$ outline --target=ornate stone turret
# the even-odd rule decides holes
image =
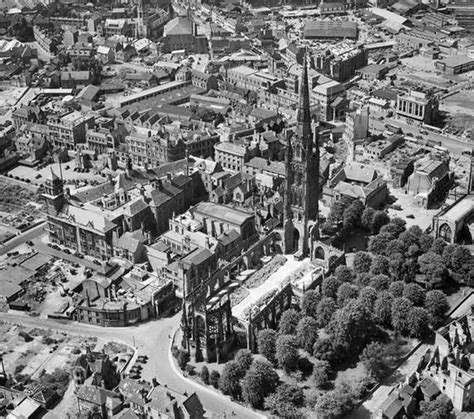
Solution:
[[[65,201],[64,197],[63,184],[62,180],[55,174],[51,167],[50,173],[46,176],[44,185],[45,191],[42,195],[42,198],[45,200],[47,208],[47,213],[51,215],[55,215],[59,213],[63,206]]]

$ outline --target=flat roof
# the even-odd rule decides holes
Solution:
[[[451,55],[453,56],[449,56],[442,60],[440,61],[448,67],[455,67],[461,65],[468,64],[474,62],[474,58],[471,58],[465,55]]]
[[[217,204],[209,202],[202,202],[194,207],[195,212],[207,215],[235,224],[241,225],[247,220],[253,217],[254,215],[250,213],[243,212],[224,205]]]
[[[119,98],[119,102],[120,104],[128,102],[136,99],[140,99],[144,97],[162,93],[167,91],[170,89],[176,89],[182,86],[188,85],[190,81],[173,81],[168,83],[167,83],[148,89],[143,90],[139,92],[128,96],[124,96]]]

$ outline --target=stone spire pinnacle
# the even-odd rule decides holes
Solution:
[[[307,50],[305,50],[303,57],[303,65],[302,74],[300,82],[299,97],[299,106],[297,116],[298,134],[303,138],[311,135],[311,127],[310,104],[310,95],[308,75]]]

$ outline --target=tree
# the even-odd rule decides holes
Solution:
[[[277,331],[270,329],[264,329],[258,332],[257,341],[258,349],[259,353],[266,357],[270,362],[274,363],[275,361]]]
[[[334,314],[327,328],[327,331],[333,339],[335,345],[339,345],[345,348],[349,348],[357,350],[365,346],[368,339],[374,333],[374,325],[371,317],[371,313],[357,300],[351,300],[342,308],[337,310]]]
[[[199,374],[201,379],[205,384],[209,384],[209,380],[210,376],[209,375],[209,371],[206,365],[203,365],[201,369],[200,374]]]
[[[399,239],[404,245],[407,250],[409,247],[414,245],[419,246],[419,235],[413,231],[409,229],[409,230],[403,232],[399,235]]]
[[[406,335],[410,332],[410,319],[411,311],[413,307],[413,303],[406,298],[400,297],[402,298],[396,298],[393,300],[391,310],[392,326],[396,332]]]
[[[372,230],[372,224],[375,211],[372,207],[366,207],[363,212],[361,216],[361,225],[365,230],[370,231]]]
[[[301,318],[301,313],[293,309],[287,309],[282,315],[280,319],[279,326],[279,333],[283,335],[292,335],[296,334],[296,328],[298,323]]]
[[[419,419],[454,419],[455,415],[453,412],[453,405],[451,400],[444,394],[440,394],[435,400],[429,401],[420,401],[420,410],[421,416],[419,416]]]
[[[428,311],[421,307],[413,307],[409,313],[409,327],[410,335],[416,338],[421,339],[426,336],[430,332],[429,325],[429,316]]]
[[[212,370],[210,374],[210,378],[209,379],[210,383],[214,388],[218,388],[220,379],[220,375],[218,371],[214,370]]]
[[[442,322],[447,311],[449,307],[446,296],[442,291],[436,290],[431,290],[426,293],[425,299],[424,306],[430,316],[430,320],[431,324],[435,327],[439,326]]]
[[[359,287],[364,287],[369,286],[370,281],[373,279],[373,275],[369,273],[362,273],[357,275],[357,283]]]
[[[369,272],[372,262],[372,257],[370,253],[366,252],[358,251],[354,256],[353,263],[353,267],[354,271],[356,274],[365,273]]]
[[[295,370],[296,369],[299,357],[298,352],[298,347],[294,337],[290,335],[282,335],[277,338],[276,345],[276,359],[280,367],[287,373]]]
[[[388,275],[389,273],[389,261],[385,256],[381,255],[377,255],[373,258],[372,263],[370,269],[370,273],[371,273],[375,275],[381,274]]]
[[[343,283],[339,288],[337,294],[337,301],[339,306],[341,307],[345,305],[349,300],[354,299],[358,297],[358,289],[355,285],[348,283]]]
[[[399,239],[394,239],[387,244],[385,251],[385,255],[389,258],[389,263],[393,255],[397,254],[401,254],[402,255],[402,257],[406,250],[406,247],[404,243]]]
[[[311,382],[319,389],[324,389],[328,386],[329,382],[329,378],[331,370],[330,363],[325,360],[317,360],[313,365],[313,372],[311,378]]]
[[[253,356],[249,349],[240,349],[237,353],[235,359],[235,360],[239,366],[244,372],[248,370],[249,369],[251,365],[253,360]]]
[[[445,249],[443,255],[449,268],[452,272],[455,280],[460,283],[469,283],[471,271],[474,269],[474,259],[471,254],[471,253],[467,247],[455,244],[456,245],[448,245]]]
[[[406,221],[401,218],[397,217],[395,217],[389,222],[394,226],[396,226],[396,229],[393,227],[395,231],[397,237],[403,232],[406,230]]]
[[[318,325],[316,321],[313,317],[305,316],[298,322],[296,335],[299,343],[300,348],[310,353],[312,352],[313,346],[318,337]]]
[[[424,233],[419,237],[419,243],[420,249],[422,253],[426,253],[431,250],[434,242],[434,237],[428,234]]]
[[[331,207],[328,216],[328,220],[331,224],[336,225],[343,221],[343,216],[345,209],[351,205],[353,198],[348,197],[344,196],[343,198],[339,200],[334,202]]]
[[[184,370],[187,364],[190,360],[190,353],[185,350],[180,349],[177,356],[177,360],[178,364],[182,371],[183,370]]]
[[[345,385],[339,385],[333,390],[325,393],[320,396],[316,402],[315,409],[318,418],[325,419],[335,419],[340,418],[351,411],[354,407],[355,403],[354,397],[350,390],[349,386]]]
[[[430,249],[430,251],[439,255],[442,256],[445,248],[447,245],[446,241],[444,239],[440,238],[435,238]]]
[[[325,297],[319,302],[317,309],[317,314],[316,319],[319,327],[323,328],[328,324],[337,308],[336,302],[333,298],[329,297]]]
[[[405,289],[405,283],[402,281],[395,281],[391,283],[389,287],[389,291],[393,296],[394,297],[402,297]]]
[[[374,319],[378,324],[387,326],[391,324],[391,310],[393,299],[394,299],[391,293],[387,291],[382,291],[378,296],[377,300],[375,301],[374,308]]]
[[[342,353],[341,347],[335,345],[332,339],[328,338],[318,338],[313,347],[313,356],[317,358],[318,360],[327,361],[332,365],[337,362],[338,362],[341,357]]]
[[[378,275],[377,275],[370,281],[369,286],[373,288],[377,291],[381,291],[386,290],[388,289],[390,284],[390,280],[388,276],[386,275],[380,274]]]
[[[380,380],[385,374],[387,370],[387,366],[384,354],[385,352],[384,348],[382,344],[378,342],[374,342],[367,345],[364,349],[361,355],[361,360],[369,375],[376,379],[376,380]]]
[[[206,122],[213,122],[216,118],[216,112],[210,109],[204,108],[198,108],[196,111],[194,116],[198,119],[203,121]]]
[[[366,307],[369,311],[373,312],[374,307],[376,299],[377,299],[377,292],[373,287],[367,286],[360,290],[358,298],[362,305]]]
[[[426,275],[427,283],[433,286],[435,285],[444,278],[446,268],[445,267],[445,262],[442,256],[441,256],[431,251],[422,255],[418,259],[419,269],[422,274]]]
[[[292,419],[300,417],[301,415],[299,408],[303,406],[304,402],[304,395],[300,386],[292,384],[282,383],[276,390],[276,391],[265,399],[265,406],[272,414],[284,419]]]
[[[219,381],[219,387],[221,391],[225,394],[230,395],[234,399],[239,399],[241,396],[242,389],[240,384],[240,380],[244,377],[245,372],[236,361],[231,361],[226,363],[223,369],[222,374]]]
[[[360,226],[361,222],[361,217],[364,210],[364,204],[360,200],[356,199],[343,211],[343,223],[344,227],[348,229],[352,229]]]
[[[403,294],[402,296],[408,299],[416,306],[422,306],[424,302],[424,294],[425,292],[423,288],[417,284],[414,283],[410,283],[405,285],[404,289]]]
[[[393,238],[390,234],[386,233],[380,233],[376,236],[372,236],[369,240],[368,248],[369,252],[376,254],[381,255],[385,254],[386,248],[388,244]]]
[[[411,244],[408,248],[406,252],[406,256],[409,258],[416,258],[421,255],[421,251],[420,247],[416,244]]]
[[[321,289],[323,297],[329,297],[334,299],[334,301],[337,297],[337,291],[339,287],[342,283],[337,278],[333,276],[329,276],[322,281]]]
[[[348,267],[343,265],[339,265],[336,269],[334,273],[335,278],[342,283],[351,282],[353,282],[355,278],[354,272]]]
[[[375,211],[373,215],[370,227],[371,232],[374,234],[378,234],[383,226],[389,223],[390,219],[388,215],[385,211]]]
[[[404,253],[390,253],[391,255],[389,259],[389,273],[392,278],[394,278],[398,279],[403,277],[405,268],[405,258],[403,254]],[[387,249],[387,253],[388,255],[388,251]]]
[[[337,230],[336,226],[330,221],[328,220],[324,222],[321,227],[321,230],[324,235],[330,236],[334,235],[337,231]]]
[[[242,395],[245,401],[255,408],[259,408],[263,406],[264,399],[270,394],[274,392],[279,382],[279,378],[271,364],[267,361],[255,360],[250,368],[245,375],[242,381]],[[288,336],[292,339],[294,337]]]
[[[309,316],[316,318],[317,314],[317,310],[318,304],[321,299],[321,294],[314,290],[310,290],[305,292],[303,296],[302,305],[302,311],[304,315]]]

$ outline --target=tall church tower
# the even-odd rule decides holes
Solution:
[[[296,127],[294,134],[288,136],[288,141],[286,161],[286,181],[284,225],[284,241],[285,253],[301,252],[305,256],[310,256],[311,247],[310,242],[319,236],[318,216],[319,182],[319,125],[312,125],[310,113],[310,102],[307,60],[306,52],[303,59],[303,69],[300,83],[299,104]]]
[[[47,209],[47,213],[50,215],[57,215],[61,210],[65,202],[63,188],[63,183],[61,179],[54,173],[52,167],[51,170],[47,177],[46,177],[44,185],[45,191],[42,196],[46,203]]]

